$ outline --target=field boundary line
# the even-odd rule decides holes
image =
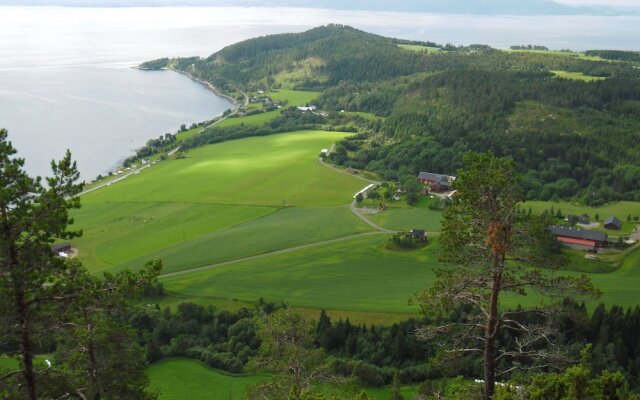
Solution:
[[[192,268],[190,269],[162,274],[158,277],[159,279],[187,274],[234,264],[273,256],[321,246],[363,237],[383,234],[384,232],[376,231],[378,232],[369,232],[333,239],[317,242],[307,244],[268,252],[252,256],[240,258],[213,264]]]

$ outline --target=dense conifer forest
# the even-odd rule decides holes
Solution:
[[[329,25],[298,34],[273,35],[246,41],[226,48],[206,58],[164,59],[146,63],[143,68],[171,67],[207,81],[226,91],[276,88],[287,84],[280,79],[284,72],[302,68],[310,74],[294,88],[323,91],[315,104],[327,112],[353,111],[369,113],[381,118],[376,122],[362,121],[350,127],[359,134],[342,142],[331,158],[335,163],[376,172],[386,179],[398,179],[400,174],[415,174],[421,170],[452,174],[462,165],[462,155],[468,151],[491,151],[497,155],[513,157],[525,178],[522,183],[528,199],[552,200],[569,199],[591,205],[598,205],[613,200],[640,200],[640,164],[638,143],[640,128],[640,69],[633,62],[638,60],[635,52],[587,51],[584,58],[553,51],[502,51],[484,45],[458,46],[411,42],[373,35],[345,26]],[[242,133],[229,134],[221,130],[208,131],[188,144],[211,143],[232,136],[263,135],[282,131],[292,126],[304,127],[310,124],[327,129],[342,123],[332,121],[303,121],[290,112],[266,127],[245,127]],[[564,79],[556,76],[556,71],[582,74],[589,79]],[[411,51],[399,46],[407,44],[428,47],[436,51]]]

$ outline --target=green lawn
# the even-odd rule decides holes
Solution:
[[[429,209],[425,207],[397,208],[392,207],[382,212],[368,216],[371,220],[380,226],[390,230],[405,231],[412,229],[423,229],[429,232],[440,232],[442,217],[442,212]]]
[[[246,392],[246,386],[255,384],[268,378],[261,376],[255,376],[231,375],[209,368],[201,362],[191,359],[175,358],[161,361],[153,364],[147,368],[146,372],[150,380],[150,389],[160,393],[159,400],[189,400],[193,399],[230,400],[238,400],[243,399]]]
[[[587,75],[581,72],[571,72],[559,70],[553,70],[549,72],[552,72],[556,77],[560,78],[574,80],[578,80],[588,82],[606,79],[607,78]]]
[[[437,264],[437,244],[435,240],[425,248],[411,252],[393,252],[381,249],[388,235],[374,235],[240,263],[161,279],[167,291],[186,298],[231,299],[243,301],[254,301],[260,297],[276,302],[283,300],[294,306],[303,308],[392,313],[415,313],[416,308],[407,304],[407,300],[412,294],[434,279],[433,269]]]
[[[333,239],[370,231],[369,227],[352,214],[347,207],[332,207],[330,208],[293,208],[283,209],[263,217],[230,228],[224,229],[151,252],[144,252],[144,256],[131,260],[116,267],[112,270],[118,270],[124,267],[135,268],[144,264],[145,260],[155,257],[160,257],[164,263],[163,273],[173,272],[255,255],[315,242]]]
[[[187,153],[185,158],[162,162],[121,182],[83,196],[83,204],[111,202],[162,202],[255,205],[253,206],[277,206],[288,205],[313,207],[348,204],[354,192],[361,188],[362,184],[359,180],[320,165],[316,158],[320,149],[329,147],[334,142],[344,137],[346,132],[304,131],[230,141],[198,148]]]

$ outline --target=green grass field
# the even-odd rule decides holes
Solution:
[[[415,314],[416,308],[407,304],[407,300],[414,293],[434,280],[433,270],[439,266],[438,259],[439,247],[435,238],[426,248],[410,252],[397,252],[387,251],[382,248],[386,235],[376,235],[279,255],[162,279],[166,289],[172,293],[185,299],[220,301],[231,299],[242,301],[252,301],[261,296],[270,301],[286,301],[293,306],[316,310],[320,309],[401,314]],[[593,281],[595,286],[606,294],[602,298],[591,302],[590,307],[602,301],[609,305],[618,304],[629,307],[638,304],[637,286],[640,281],[640,248],[629,254],[615,272],[604,273],[603,268],[609,268],[599,262],[585,259],[576,253],[569,268],[575,272],[559,271],[555,274],[578,276],[585,272]],[[505,297],[501,305],[509,307],[519,304],[531,306],[543,302],[544,298],[534,293],[524,297]]]
[[[275,110],[246,116],[238,117],[231,117],[224,120],[220,122],[215,125],[217,127],[227,127],[243,125],[256,126],[264,125],[270,121],[275,119],[281,115],[280,110]]]
[[[212,369],[197,360],[182,358],[171,358],[153,364],[147,368],[146,373],[150,380],[150,390],[159,392],[159,400],[189,400],[193,399],[222,400],[238,400],[243,399],[248,385],[252,385],[268,379],[266,376],[252,375],[232,375]],[[388,388],[364,388],[368,395],[377,400],[390,400],[390,392]],[[403,387],[400,392],[408,399],[416,393],[416,387]]]
[[[557,70],[553,70],[549,72],[551,72],[557,77],[559,78],[589,82],[602,80],[607,78],[602,77],[592,76],[579,72],[572,72]]]
[[[282,101],[287,102],[287,106],[303,106],[311,102],[320,95],[321,92],[309,91],[283,90],[272,91],[267,93],[274,101]]]
[[[18,359],[0,354],[0,371],[12,371],[16,370],[20,368],[20,364]],[[45,359],[50,357],[47,355],[35,355],[35,364],[37,367],[41,367],[45,366]]]
[[[164,263],[163,273],[168,273],[256,255],[297,246],[333,239],[370,231],[369,227],[352,214],[347,207],[332,207],[330,208],[293,208],[283,209],[260,218],[226,229],[220,230],[155,251],[117,266],[112,270],[118,270],[124,267],[134,268],[138,267],[151,257],[160,257]]]
[[[207,234],[264,216],[275,211],[275,208],[191,203],[149,202],[138,203],[95,202],[84,204],[82,208],[74,213],[74,217],[85,232],[82,237],[73,240],[74,245],[81,250],[80,259],[94,271],[99,271],[141,256],[152,253],[164,248],[178,245]],[[151,257],[145,257],[135,266],[139,267]]]
[[[196,149],[187,153],[184,159],[164,161],[123,181],[82,196],[83,208],[73,213],[76,222],[74,229],[82,228],[86,234],[72,243],[80,250],[80,258],[92,271],[100,271],[131,260],[139,265],[159,251],[174,268],[204,264],[244,256],[253,249],[255,254],[285,247],[289,244],[307,243],[317,239],[328,239],[360,232],[364,230],[346,208],[333,210],[327,207],[348,205],[353,193],[362,187],[362,181],[322,166],[317,160],[319,150],[342,138],[345,133],[306,131],[225,142]],[[260,219],[283,206],[311,207],[315,210],[277,212],[277,219]],[[203,236],[197,244],[203,246],[197,250],[186,243]],[[222,232],[214,238],[222,240],[218,245],[210,242],[213,232]],[[250,221],[256,221],[253,227],[240,226]],[[176,259],[183,259],[182,265],[172,264]],[[287,224],[292,231],[286,233]],[[184,258],[185,250],[190,256]]]
[[[264,206],[317,206],[342,205],[349,202],[352,194],[362,186],[361,182],[344,174],[340,174],[319,164],[316,157],[320,150],[347,135],[339,132],[303,131],[284,134],[236,140],[198,148],[187,153],[185,158],[163,162],[119,183],[85,195],[82,199],[83,204],[113,202],[155,202],[229,204]]]
[[[436,53],[442,51],[440,48],[436,47],[432,47],[420,45],[404,44],[397,44],[398,47],[408,50],[419,52]]]
[[[390,202],[388,210],[368,216],[371,220],[382,227],[387,229],[401,231],[407,231],[411,229],[423,229],[429,232],[440,232],[442,217],[442,212],[429,209],[427,205],[429,200],[428,197],[421,197],[418,203],[415,207],[408,207],[403,200]]]
[[[542,54],[553,55],[564,57],[571,57],[595,61],[607,61],[599,57],[585,55],[584,52],[570,51],[548,50],[513,50],[509,49],[503,51],[516,53],[521,52],[525,52]]]
[[[160,393],[159,400],[189,400],[193,399],[230,400],[238,400],[243,399],[246,392],[246,386],[255,384],[268,378],[255,376],[229,375],[209,368],[199,361],[188,359],[177,358],[167,359],[153,364],[147,368],[146,372],[150,380],[150,390]]]
[[[433,268],[437,266],[437,242],[433,241],[425,248],[411,252],[399,252],[385,251],[382,247],[388,235],[374,235],[264,258],[161,279],[167,290],[185,298],[236,299],[243,301],[254,301],[260,297],[276,302],[286,301],[293,306],[302,308],[391,313],[415,313],[416,307],[407,305],[407,300],[411,295],[433,279]]]

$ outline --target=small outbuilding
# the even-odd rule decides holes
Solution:
[[[604,222],[604,228],[607,229],[615,230],[619,230],[622,228],[622,224],[620,220],[619,220],[614,216],[609,216]]]
[[[60,243],[51,246],[51,250],[56,254],[59,255],[62,254],[60,253],[67,254],[71,251],[72,247],[71,243]]]
[[[578,222],[579,223],[585,225],[587,225],[591,223],[591,221],[589,215],[585,214],[584,214],[577,216]]]
[[[427,235],[425,230],[416,229],[412,229],[408,232],[407,236],[415,240],[422,242],[426,242],[427,240]]]

